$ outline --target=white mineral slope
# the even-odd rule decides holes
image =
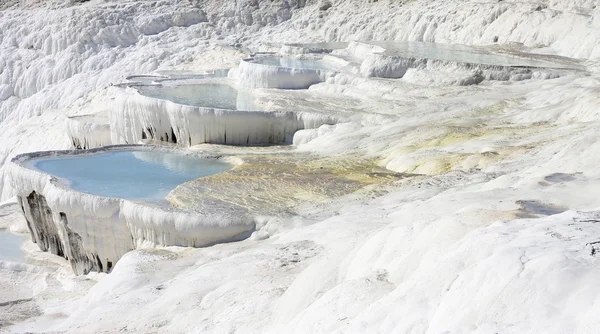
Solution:
[[[267,27],[240,40],[255,44],[272,42],[272,33],[280,33],[280,40],[299,42],[309,38],[314,41],[395,40],[404,41],[420,41],[477,45],[521,43],[526,47],[539,48],[547,52],[577,58],[593,58],[598,56],[600,51],[594,42],[598,36],[597,2],[593,0],[572,1],[546,0],[531,2],[509,1],[477,1],[461,0],[439,1],[403,1],[389,0],[369,2],[336,0],[327,0],[332,6],[326,10],[321,10],[319,2],[307,3],[305,8],[294,13],[289,20],[283,22],[282,27]],[[238,5],[237,11],[244,15],[251,15],[254,8],[249,0]],[[220,20],[227,21],[227,17]]]
[[[581,157],[579,150],[569,153],[563,140],[538,152],[540,160],[551,161],[554,151],[580,162],[571,168],[550,161],[546,167],[564,174],[528,171],[541,161],[512,161],[524,170],[497,177],[497,172],[456,172],[415,183],[373,200],[346,198],[325,208],[338,210],[337,216],[324,220],[269,221],[264,228],[272,231],[272,238],[258,242],[252,240],[202,249],[169,249],[132,252],[128,254],[80,300],[44,310],[45,316],[11,329],[15,331],[65,330],[73,332],[115,331],[125,328],[130,331],[189,332],[265,331],[282,332],[438,332],[447,330],[457,332],[593,332],[598,325],[597,306],[600,290],[595,281],[598,274],[597,260],[589,243],[598,240],[598,213],[582,213],[575,210],[598,208],[600,204],[594,196],[576,195],[599,189],[594,156]],[[539,218],[515,219],[518,200],[551,201],[556,207],[531,206],[521,213]],[[595,136],[587,145],[575,139],[581,150],[595,149],[599,139]],[[311,214],[319,214],[319,208],[306,207]],[[55,321],[58,312],[69,316]]]
[[[90,102],[88,93],[120,81],[129,75],[176,68],[213,69],[221,65],[214,62],[234,63],[231,56],[241,54],[220,45],[217,52],[228,54],[215,57],[215,44],[229,44],[266,50],[275,42],[302,42],[368,40],[408,40],[471,44],[520,43],[540,51],[582,58],[597,58],[598,19],[594,1],[538,1],[534,3],[505,1],[499,2],[479,2],[463,0],[439,1],[379,1],[375,2],[327,0],[333,6],[323,6],[319,1],[286,0],[259,2],[248,0],[234,2],[165,0],[154,3],[142,1],[51,1],[3,1],[0,19],[0,142],[13,142],[0,150],[0,162],[19,153],[50,148],[66,148],[70,146],[62,139],[43,140],[47,130],[63,126],[63,120],[57,120],[56,124],[29,122],[30,117],[59,109],[62,113],[78,99]],[[27,129],[40,135],[28,139],[14,138],[10,129],[28,121]],[[6,199],[14,195],[0,166],[2,177],[0,197]],[[72,109],[65,113],[76,114]],[[201,60],[209,62],[200,66]],[[277,52],[278,45],[271,49]]]
[[[1,190],[3,200],[15,195],[4,176],[5,161],[16,154],[52,148],[56,149],[67,148],[71,146],[65,134],[64,120],[38,122],[31,118],[59,109],[61,114],[77,114],[76,110],[65,110],[79,99],[91,103],[88,93],[121,81],[129,74],[148,73],[160,68],[169,69],[192,60],[200,54],[212,48],[205,40],[214,40],[221,35],[215,27],[207,23],[206,13],[192,4],[178,1],[164,1],[156,3],[118,1],[114,2],[92,1],[82,4],[72,1],[57,2],[27,1],[6,4],[7,9],[0,11],[0,121],[2,148],[0,155],[2,179]],[[14,129],[24,123],[31,136],[16,137]]]
[[[118,330],[172,332],[400,332],[508,332],[593,333],[598,326],[598,251],[594,242],[600,240],[600,200],[592,195],[600,189],[599,146],[596,92],[600,77],[595,73],[591,77],[574,76],[534,83],[473,88],[459,97],[445,97],[460,87],[430,89],[428,94],[444,112],[427,114],[427,103],[400,122],[369,126],[368,131],[351,131],[341,124],[299,147],[328,152],[343,151],[348,140],[359,150],[377,148],[385,134],[391,135],[384,145],[414,144],[413,137],[400,138],[408,121],[427,127],[434,121],[473,123],[473,110],[502,101],[518,101],[484,116],[487,122],[501,121],[516,124],[529,131],[543,120],[551,125],[521,136],[492,133],[434,148],[448,155],[458,152],[474,157],[480,152],[531,146],[527,154],[516,154],[480,169],[458,164],[445,174],[409,180],[383,190],[388,194],[350,195],[334,201],[298,208],[299,217],[288,220],[271,219],[256,225],[263,237],[201,249],[171,248],[132,251],[124,256],[109,275],[103,275],[88,292],[79,291],[72,298],[49,306],[49,301],[34,299],[41,315],[9,327],[10,331],[114,332]]]
[[[41,273],[21,267],[1,265],[2,297],[12,290],[11,303],[0,305],[2,332],[63,331],[71,333],[120,332],[376,332],[421,333],[506,332],[595,333],[599,325],[598,244],[600,232],[599,169],[600,149],[598,88],[600,76],[591,62],[589,76],[573,75],[551,80],[462,87],[432,87],[344,76],[310,88],[311,93],[363,99],[379,109],[361,122],[340,124],[297,140],[298,149],[321,153],[349,152],[377,158],[391,169],[431,174],[368,193],[298,208],[299,217],[287,220],[270,219],[257,224],[257,235],[247,240],[199,249],[173,247],[132,251],[123,256],[111,273],[77,277],[49,270]],[[268,49],[267,43],[329,40],[378,39],[419,40],[473,44],[520,43],[547,53],[597,60],[599,29],[594,1],[481,2],[469,1],[332,1],[328,10],[320,10],[322,2],[282,1],[213,1],[199,3],[209,23],[179,24],[175,16],[199,11],[185,2],[91,2],[73,6],[52,2],[57,8],[47,11],[42,2],[29,1],[0,12],[0,88],[2,119],[0,135],[2,161],[18,152],[67,147],[71,144],[65,134],[65,115],[77,114],[68,108],[74,100],[92,101],[85,95],[125,75],[174,67],[193,60],[218,39]],[[436,142],[432,141],[453,131],[482,130],[478,134]],[[3,181],[2,198],[14,194]],[[51,48],[38,48],[49,35]],[[501,132],[502,125],[514,128]]]

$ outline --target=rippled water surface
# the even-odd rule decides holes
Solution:
[[[52,175],[68,180],[70,188],[82,192],[102,196],[129,199],[141,199],[154,200],[163,198],[178,185],[198,178],[215,174],[231,169],[231,165],[221,161],[168,152],[152,151],[117,151],[86,155],[38,159],[31,162],[34,168]]]

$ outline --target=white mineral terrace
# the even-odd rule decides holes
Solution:
[[[553,59],[539,55],[514,52],[510,55],[489,49],[456,45],[413,42],[351,42],[353,43],[307,44],[305,49],[284,48],[281,55],[261,55],[241,60],[238,68],[199,73],[188,71],[160,71],[152,75],[133,75],[127,77],[128,83],[118,85],[112,93],[117,99],[106,111],[97,114],[70,117],[67,130],[75,148],[91,148],[114,144],[132,144],[147,139],[169,142],[185,147],[203,143],[242,145],[268,144],[289,142],[297,130],[314,129],[324,124],[335,124],[341,120],[327,112],[313,113],[302,112],[302,103],[295,106],[296,110],[267,110],[255,101],[252,90],[259,88],[282,89],[304,89],[322,82],[346,82],[357,76],[392,78],[404,78],[410,82],[422,82],[432,85],[471,85],[480,83],[484,80],[506,80],[547,79],[581,70],[576,61],[564,59]],[[328,45],[334,55],[305,55]]]
[[[345,49],[334,50],[334,54],[340,56],[350,56],[360,59],[360,75],[367,77],[396,78],[403,78],[411,69],[436,73],[452,73],[459,78],[453,82],[448,80],[444,84],[467,85],[478,84],[484,80],[517,81],[532,79],[545,79],[558,77],[581,69],[577,61],[573,60],[551,58],[544,55],[513,51],[509,54],[505,51],[488,47],[473,47],[464,45],[420,42],[409,42],[381,41],[379,42],[353,42]]]
[[[232,75],[238,79],[240,86],[247,88],[305,89],[314,84],[326,81],[328,77],[335,75],[334,71],[337,67],[331,67],[321,61],[289,58],[281,58],[278,56],[255,56],[257,57],[244,59],[240,62],[239,69]]]
[[[229,78],[223,78],[224,71],[197,73],[185,71],[162,71],[152,75],[128,76],[129,83],[109,89],[114,101],[106,111],[94,114],[69,117],[68,133],[76,149],[100,148],[86,151],[54,151],[17,155],[9,172],[34,240],[42,249],[69,259],[75,272],[108,271],[127,252],[140,246],[203,246],[247,236],[254,228],[257,217],[269,215],[279,216],[292,203],[310,202],[316,198],[334,198],[359,189],[375,181],[365,183],[332,176],[348,174],[333,171],[330,163],[321,163],[321,174],[314,175],[313,168],[296,163],[292,154],[283,159],[268,155],[259,158],[246,156],[246,161],[252,161],[250,170],[240,167],[226,177],[204,178],[209,181],[184,183],[195,179],[191,175],[166,190],[148,181],[162,178],[160,169],[127,165],[141,160],[146,153],[163,149],[142,145],[135,158],[120,162],[100,160],[105,155],[134,148],[129,146],[104,146],[112,144],[133,144],[146,140],[186,147],[207,143],[231,145],[251,145],[285,143],[300,147],[329,134],[344,117],[330,111],[303,111],[264,110],[257,96],[258,90],[307,88],[321,82],[347,80],[359,73],[370,76],[364,69],[383,57],[388,63],[380,68],[397,74],[378,74],[383,77],[402,77],[411,69],[432,71],[430,58],[446,71],[448,66],[469,67],[480,83],[484,78],[481,71],[511,73],[516,70],[532,73],[529,68],[553,68],[548,61],[512,57],[465,46],[424,43],[354,42],[346,45],[335,44],[337,56],[306,56],[302,50],[313,50],[314,44],[298,50],[301,54],[292,56],[260,55],[242,60],[238,68],[230,70]],[[401,164],[394,158],[385,160],[387,168],[401,172],[419,171],[429,174],[429,170],[403,166],[410,160],[403,159]],[[178,184],[183,184],[168,196],[169,201],[184,209],[177,210],[149,202],[156,190],[162,199]],[[262,195],[246,194],[253,186],[264,190]],[[270,163],[280,166],[278,170],[260,167]],[[306,192],[298,202],[299,197],[286,192]],[[315,190],[329,182],[326,192]],[[527,78],[548,79],[542,75],[531,75]],[[566,65],[556,63],[554,69],[565,69]],[[350,163],[353,168],[363,169],[362,164]],[[305,100],[293,105],[301,110]],[[369,114],[358,113],[359,117],[368,120]],[[55,154],[61,159],[44,161]],[[241,175],[248,180],[241,182],[237,178]],[[131,184],[138,177],[147,179]],[[80,166],[80,176],[73,166]],[[291,179],[286,178],[287,173],[294,173]],[[271,93],[270,100],[275,101],[275,94]]]
[[[293,135],[297,130],[315,128],[325,124],[334,124],[338,122],[337,116],[324,113],[297,111],[269,111],[251,110],[244,94],[226,86],[221,85],[214,89],[202,89],[213,84],[191,86],[191,91],[197,94],[193,100],[185,97],[186,91],[190,90],[189,86],[183,85],[170,88],[166,86],[161,87],[141,88],[139,92],[131,88],[115,92],[116,100],[110,118],[111,139],[113,144],[129,144],[136,143],[143,139],[151,139],[169,142],[185,147],[203,143],[238,145],[249,145],[291,142]],[[161,91],[170,90],[166,94]]]
[[[480,1],[462,0],[209,0],[195,1],[89,0],[0,0],[0,333],[575,333],[597,333],[600,326],[600,150],[600,8],[597,0]]]
[[[187,152],[187,157],[175,149],[138,145],[134,146],[112,146],[82,151],[47,151],[20,155],[15,158],[10,168],[11,179],[16,190],[34,241],[44,250],[64,257],[69,260],[74,271],[79,274],[95,271],[109,271],[119,258],[129,251],[142,245],[167,246],[190,246],[197,247],[235,239],[254,228],[254,220],[236,206],[222,206],[219,211],[205,212],[175,209],[167,205],[156,202],[180,183],[192,180],[202,175],[209,175],[227,170],[210,161],[218,157]]]
[[[69,117],[67,121],[67,132],[73,143],[73,147],[77,149],[86,149],[104,146],[111,145],[111,136],[108,111],[94,114]]]

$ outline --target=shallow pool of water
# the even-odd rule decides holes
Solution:
[[[260,64],[281,67],[303,69],[332,70],[332,66],[323,62],[319,60],[306,60],[284,57],[264,56],[266,57],[259,57],[254,60],[255,62]]]
[[[139,93],[145,96],[167,100],[175,103],[200,107],[237,110],[238,90],[226,84],[190,84],[188,85],[158,86],[145,86],[137,87]]]
[[[4,230],[0,230],[0,260],[16,262],[25,262],[25,254],[21,247],[28,237],[16,235],[8,231]]]
[[[369,44],[380,46],[386,49],[384,54],[392,56],[423,58],[454,62],[468,63],[501,66],[530,67],[555,67],[559,68],[564,66],[560,64],[545,61],[525,58],[526,54],[522,57],[516,57],[489,52],[481,48],[458,44],[451,44],[420,42],[407,42],[385,41],[383,42],[369,42]]]
[[[170,191],[180,184],[199,178],[223,172],[233,168],[230,164],[217,160],[200,158],[171,152],[149,151],[118,151],[76,156],[47,158],[32,160],[30,166],[46,173],[59,177],[68,181],[71,188],[77,191],[100,196],[129,199],[158,200],[164,199]]]

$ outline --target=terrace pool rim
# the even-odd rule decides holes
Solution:
[[[87,193],[76,190],[69,186],[70,181],[64,178],[58,177],[32,166],[27,166],[28,163],[38,159],[84,156],[88,156],[113,152],[124,152],[149,151],[179,154],[194,157],[199,159],[216,160],[232,165],[230,170],[243,163],[240,159],[225,155],[210,153],[202,151],[193,151],[178,147],[173,147],[150,144],[119,144],[105,146],[83,150],[77,149],[61,150],[39,151],[20,154],[11,159],[11,163],[21,168],[24,168],[44,175],[50,178],[50,183],[65,190],[70,191],[86,196],[92,196],[107,199],[140,203],[154,207],[156,203],[142,199],[131,199],[116,197],[111,197]],[[204,177],[210,177],[211,175]]]

